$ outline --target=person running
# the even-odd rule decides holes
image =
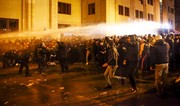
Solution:
[[[117,76],[115,76],[115,73],[118,66],[118,56],[119,54],[115,46],[114,47],[114,43],[111,39],[108,43],[108,47],[107,51],[108,51],[107,57],[107,61],[104,65],[103,63],[103,67],[106,67],[106,69],[104,73],[105,79],[106,79],[107,87],[106,85],[105,89],[109,89],[113,87],[112,86],[111,79],[113,78],[121,80],[121,79],[125,79],[125,77]]]
[[[126,46],[127,52],[124,60],[123,63],[125,66],[125,71],[124,69],[125,75],[126,76],[128,77],[130,81],[131,89],[132,93],[136,93],[137,91],[137,84],[135,78],[135,74],[137,71],[139,63],[139,44],[136,39],[136,36],[134,35],[129,35],[126,39]]]

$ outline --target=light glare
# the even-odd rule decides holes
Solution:
[[[93,37],[93,36],[97,37],[111,35],[116,35],[121,36],[133,34],[139,35],[152,34],[158,34],[158,29],[163,27],[162,26],[160,23],[147,21],[134,21],[136,22],[128,23],[110,24],[103,24],[105,23],[95,25],[79,27],[70,27],[53,30],[54,29],[44,31],[36,32],[27,32],[11,34],[4,34],[4,36],[1,35],[0,39],[1,38],[8,38],[15,37],[19,38],[24,37],[36,37],[36,38],[48,36],[52,36],[56,38],[60,38],[59,36],[63,35],[66,36],[73,36],[71,35],[80,36],[89,36]],[[167,25],[166,26],[167,28]]]

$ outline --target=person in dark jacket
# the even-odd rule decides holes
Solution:
[[[58,43],[58,47],[57,50],[58,48],[57,52],[57,56],[59,63],[61,67],[61,71],[63,72],[68,71],[68,50],[67,50],[64,42],[56,42]]]
[[[131,87],[132,87],[131,89],[132,93],[136,93],[137,91],[137,86],[136,82],[135,77],[134,78],[136,72],[138,68],[139,62],[139,44],[136,40],[136,36],[134,35],[130,35],[125,39],[127,40],[126,45],[127,53],[125,57],[125,60],[123,62],[125,66],[124,75],[128,77],[130,81]]]
[[[22,74],[22,71],[25,66],[25,77],[28,77],[32,75],[29,73],[29,65],[30,53],[26,50],[22,50],[24,51],[20,51],[18,57],[18,62],[20,65],[19,70],[19,74]]]
[[[4,68],[10,67],[10,63],[9,62],[11,55],[12,52],[10,51],[6,51],[8,52],[3,53],[2,59],[3,67]]]
[[[99,42],[98,49],[98,61],[100,66],[102,66],[106,61],[106,48],[102,40]]]
[[[150,43],[146,42],[144,42],[144,47],[142,51],[141,60],[141,68],[142,72],[149,72],[150,70],[149,59],[150,47]]]
[[[168,43],[167,43],[163,40],[161,35],[159,35],[155,37],[156,39],[156,41],[153,47],[152,55],[151,57],[154,61],[151,63],[155,64],[155,83],[157,91],[157,93],[160,97],[163,93],[164,95],[164,92],[167,82],[168,69],[169,61],[169,51],[170,47]]]
[[[174,46],[174,41],[172,37],[173,37],[173,34],[170,34],[169,36],[168,34],[165,40],[169,45],[170,47],[169,51],[170,49],[169,54],[169,67],[171,71],[174,67],[175,69],[175,57],[174,59],[175,55]]]
[[[16,52],[18,51],[11,50],[9,51],[8,51],[4,53],[3,54],[2,58],[3,68],[8,68],[6,67],[14,66],[17,62],[16,63],[17,59],[17,53]]]
[[[180,39],[176,39],[175,42],[175,58],[176,68],[180,68]]]
[[[45,72],[46,66],[47,65],[46,60],[47,54],[46,56],[47,52],[46,45],[44,43],[40,43],[40,45],[35,48],[35,57],[38,64],[38,68],[41,75],[42,72]]]

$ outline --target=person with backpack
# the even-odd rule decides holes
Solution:
[[[117,76],[115,76],[115,73],[118,66],[118,56],[119,54],[115,46],[113,41],[111,40],[110,39],[108,43],[107,56],[107,61],[104,65],[103,63],[103,67],[106,67],[106,69],[104,73],[105,79],[106,79],[107,87],[106,85],[105,89],[111,89],[112,87],[111,79],[113,78],[121,80],[121,79],[125,79],[125,77]]]

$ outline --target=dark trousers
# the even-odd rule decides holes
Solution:
[[[40,73],[45,72],[46,66],[46,60],[42,58],[39,58],[37,62],[38,64],[38,68]]]
[[[67,58],[61,58],[60,60],[59,58],[59,63],[61,67],[62,72],[69,70],[68,69],[68,65]]]
[[[128,62],[127,67],[127,71],[128,71],[127,75],[130,81],[131,86],[133,89],[137,89],[136,84],[137,86],[135,78],[135,74],[138,68],[138,62]]]
[[[25,76],[29,75],[29,67],[28,63],[23,62],[25,63],[20,63],[19,74],[21,74],[24,67],[25,67]]]

